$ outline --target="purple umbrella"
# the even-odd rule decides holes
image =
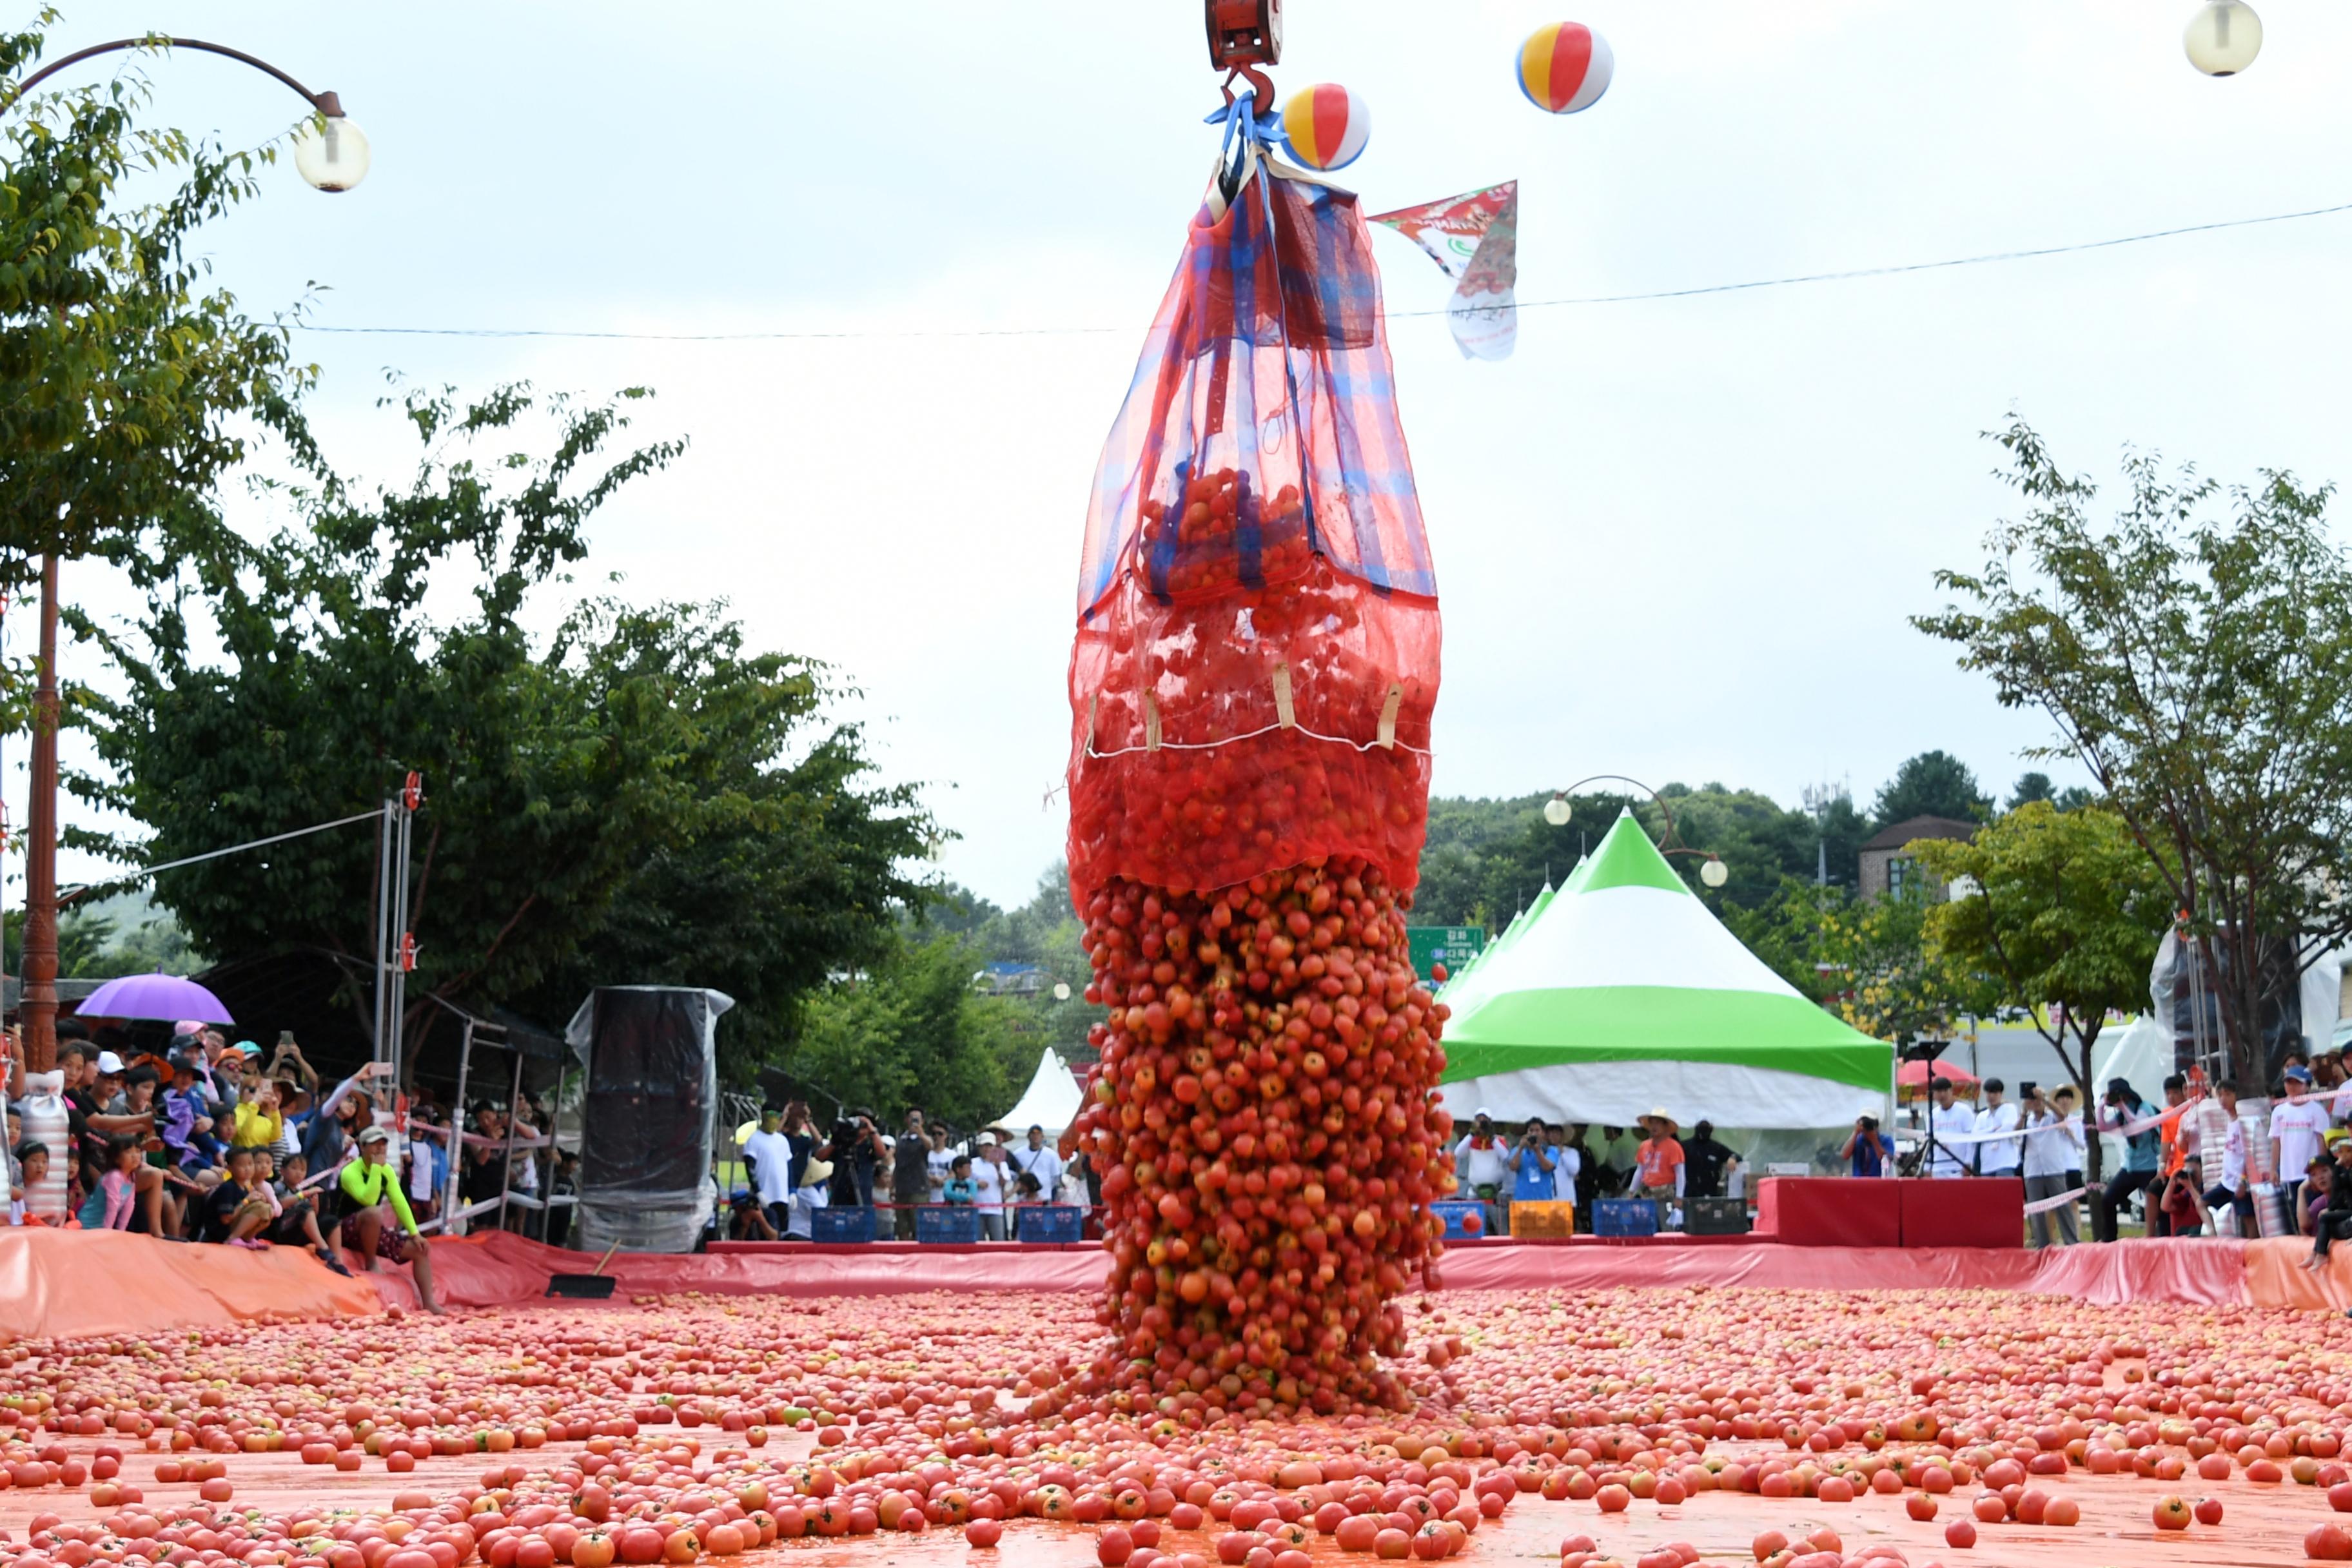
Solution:
[[[221,1001],[206,988],[188,978],[159,973],[123,977],[106,983],[81,1002],[77,1010],[79,1016],[177,1021],[182,1019],[226,1025],[235,1021]]]

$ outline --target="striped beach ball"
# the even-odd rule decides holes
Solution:
[[[1580,23],[1562,22],[1540,27],[1525,41],[1517,54],[1517,76],[1523,93],[1537,107],[1553,114],[1572,113],[1591,106],[1605,93],[1613,73],[1613,57],[1604,38]]]
[[[1306,168],[1328,172],[1347,166],[1361,153],[1369,138],[1370,114],[1362,100],[1342,85],[1325,83],[1309,86],[1293,94],[1282,108],[1281,118],[1284,139],[1293,159]]]

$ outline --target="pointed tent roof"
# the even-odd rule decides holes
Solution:
[[[1031,1125],[1041,1125],[1049,1138],[1058,1137],[1076,1118],[1083,1105],[1083,1095],[1076,1079],[1055,1050],[1049,1047],[1043,1051],[1031,1082],[1016,1105],[995,1121],[1018,1134]]]
[[[1819,1079],[1884,1095],[1891,1087],[1893,1047],[1858,1032],[1801,995],[1738,942],[1687,888],[1628,811],[1563,886],[1541,919],[1480,969],[1476,992],[1464,1003],[1446,998],[1454,1014],[1444,1031],[1448,1083],[1577,1063],[1658,1061],[1756,1068]]]

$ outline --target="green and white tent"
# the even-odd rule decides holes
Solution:
[[[1676,875],[1628,812],[1531,922],[1477,968],[1469,996],[1444,995],[1454,1014],[1445,1027],[1444,1103],[1459,1121],[1483,1106],[1507,1120],[1526,1117],[1622,1126],[1661,1107],[1686,1128],[1704,1116],[1727,1128],[1834,1128],[1884,1110],[1893,1089],[1894,1047],[1859,1033],[1798,993],[1723,927]]]

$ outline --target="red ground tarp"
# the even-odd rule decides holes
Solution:
[[[24,1226],[0,1228],[0,1337],[142,1335],[191,1326],[224,1325],[273,1316],[313,1318],[378,1311],[378,1292],[367,1283],[338,1276],[300,1247],[262,1250],[165,1242],[121,1231],[65,1231]]]

